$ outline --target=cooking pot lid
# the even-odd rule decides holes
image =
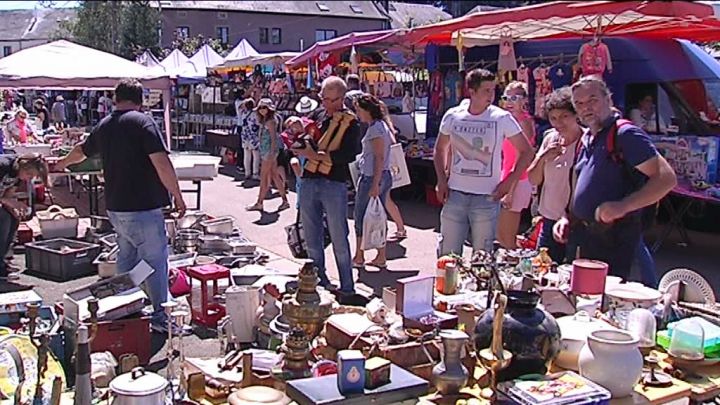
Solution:
[[[110,388],[112,392],[119,395],[134,396],[142,396],[155,394],[164,390],[168,384],[167,380],[159,375],[145,370],[139,366],[128,373],[121,375],[113,379],[110,384]]]

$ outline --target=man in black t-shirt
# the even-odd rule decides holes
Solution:
[[[333,287],[326,274],[323,239],[324,235],[323,214],[326,219],[340,280],[340,293],[354,294],[354,285],[350,249],[348,241],[347,200],[347,182],[349,178],[348,164],[352,162],[360,151],[359,147],[361,136],[356,116],[344,107],[344,99],[347,89],[345,82],[340,77],[330,76],[322,82],[321,97],[323,107],[316,122],[323,136],[318,140],[318,147],[316,151],[308,142],[303,149],[292,149],[296,155],[306,159],[302,177],[302,201],[300,205],[300,214],[308,249],[308,255],[319,269],[320,284],[327,288]],[[338,143],[337,147],[331,146]]]
[[[158,127],[152,118],[141,112],[143,89],[140,83],[133,79],[125,79],[120,81],[115,90],[116,109],[101,120],[84,143],[76,146],[55,168],[61,170],[70,165],[81,162],[87,157],[99,155],[102,159],[105,182],[106,205],[109,217],[118,235],[119,252],[117,262],[118,273],[130,272],[142,259],[155,270],[145,283],[154,309],[152,326],[155,331],[167,333],[167,319],[161,304],[168,300],[168,247],[162,208],[170,205],[170,194],[180,216],[184,215],[186,209],[173,166],[168,156],[169,152]]]

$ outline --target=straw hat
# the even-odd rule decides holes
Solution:
[[[318,108],[319,103],[315,100],[307,96],[303,96],[298,102],[295,106],[295,111],[302,114],[306,114],[311,112]]]
[[[263,107],[267,108],[271,111],[276,111],[276,108],[273,102],[270,98],[264,98],[260,99],[257,105],[254,110],[256,111]]]

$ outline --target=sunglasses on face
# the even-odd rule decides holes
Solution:
[[[525,97],[521,95],[504,95],[500,98],[504,101],[509,102],[517,102],[521,101],[525,99]]]

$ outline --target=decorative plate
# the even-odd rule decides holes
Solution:
[[[683,268],[680,268],[671,270],[664,274],[659,283],[658,289],[665,292],[673,282],[680,281],[686,283],[685,292],[685,300],[691,302],[697,302],[711,304],[716,304],[716,298],[712,288],[708,282],[699,274],[691,270]]]

